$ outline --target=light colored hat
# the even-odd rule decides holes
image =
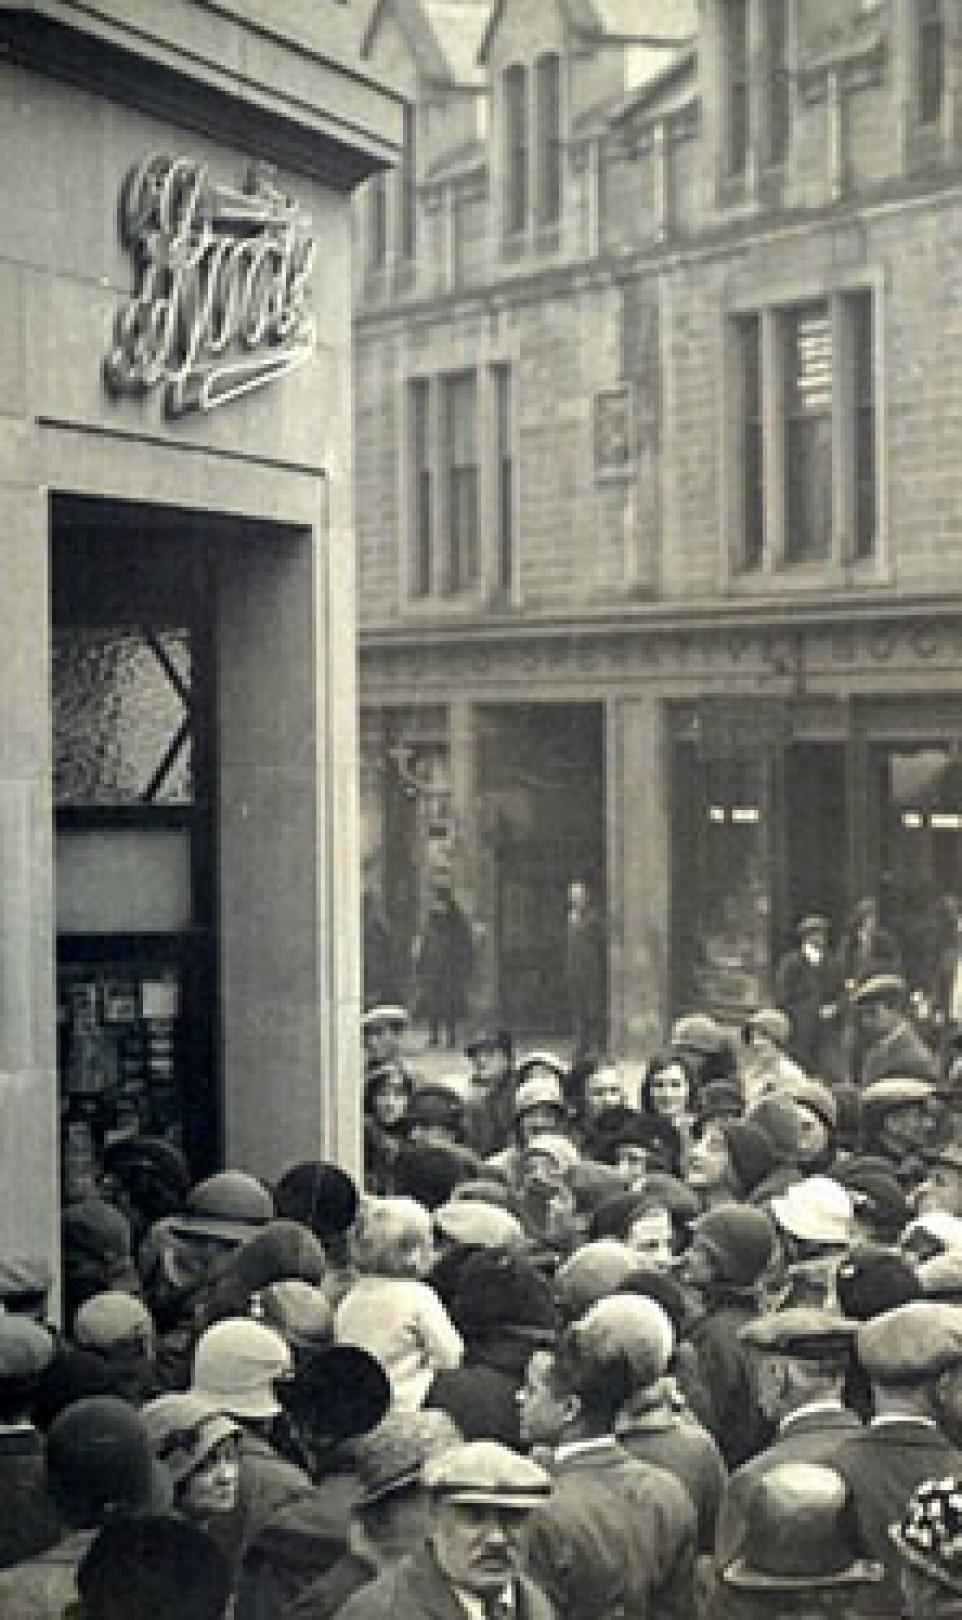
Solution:
[[[141,1413],[155,1458],[166,1467],[176,1487],[200,1468],[215,1449],[224,1441],[240,1434],[239,1425],[196,1391],[166,1393],[141,1407]]]
[[[290,1373],[293,1363],[291,1351],[283,1338],[271,1328],[245,1318],[228,1318],[209,1327],[199,1338],[194,1354],[192,1383],[196,1392],[230,1415],[254,1420],[271,1418],[279,1414],[281,1407],[273,1387],[274,1380]]]
[[[836,1130],[838,1122],[838,1108],[836,1100],[829,1087],[817,1080],[806,1076],[800,1076],[789,1083],[789,1094],[796,1104],[807,1109],[819,1117],[829,1129]]]
[[[802,1241],[843,1246],[848,1244],[853,1234],[854,1204],[850,1192],[834,1179],[826,1176],[813,1176],[790,1186],[784,1194],[771,1200],[770,1208],[777,1222],[789,1235]]]
[[[923,1295],[927,1298],[955,1304],[962,1304],[962,1249],[950,1248],[919,1264],[917,1272]]]
[[[519,1247],[523,1244],[525,1236],[521,1222],[505,1208],[477,1200],[467,1199],[452,1199],[434,1211],[434,1226],[439,1235],[454,1243],[483,1248]]]
[[[791,1035],[791,1020],[782,1009],[771,1007],[764,1007],[753,1012],[746,1021],[745,1029],[751,1033],[762,1035],[780,1048],[787,1048]]]
[[[496,1442],[477,1439],[457,1446],[425,1463],[422,1477],[426,1487],[435,1494],[448,1500],[470,1504],[533,1508],[550,1495],[551,1481],[545,1470],[531,1460]]]
[[[903,1230],[900,1241],[901,1247],[911,1249],[913,1246],[913,1240],[919,1238],[928,1238],[939,1244],[944,1251],[962,1249],[962,1218],[947,1211],[934,1210],[916,1217]]]
[[[527,1052],[520,1057],[516,1064],[516,1074],[522,1082],[529,1071],[537,1069],[543,1069],[556,1076],[559,1080],[563,1080],[568,1072],[567,1066],[557,1054],[548,1050],[541,1049]]]
[[[858,1360],[870,1377],[883,1384],[914,1383],[925,1382],[962,1363],[962,1307],[928,1300],[915,1300],[888,1311],[864,1323],[857,1333],[856,1350]]]
[[[880,973],[871,976],[858,985],[852,995],[853,1004],[862,1006],[878,1002],[902,999],[907,991],[906,981],[901,975],[890,973]]]
[[[523,1152],[524,1158],[540,1154],[551,1158],[563,1173],[568,1174],[580,1163],[580,1155],[576,1144],[560,1132],[542,1131],[536,1133],[525,1145]]]
[[[286,1278],[278,1281],[261,1290],[258,1296],[262,1321],[277,1330],[290,1345],[303,1348],[331,1342],[333,1335],[333,1313],[329,1300],[321,1288],[298,1278]]]
[[[77,1346],[105,1353],[136,1350],[146,1355],[154,1345],[154,1325],[152,1315],[143,1302],[120,1290],[106,1290],[87,1299],[77,1312],[73,1324],[72,1335]]]
[[[535,1107],[548,1106],[563,1110],[565,1105],[560,1080],[556,1075],[541,1075],[535,1074],[519,1085],[515,1094],[514,1113],[516,1119],[520,1118],[524,1113]]]

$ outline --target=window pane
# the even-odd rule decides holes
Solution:
[[[429,385],[426,381],[417,381],[411,385],[411,441],[414,511],[412,515],[414,554],[412,561],[412,591],[417,598],[430,595],[432,587],[432,487],[430,459]]]
[[[748,31],[747,0],[725,0],[723,21],[727,79],[728,113],[727,144],[727,167],[731,176],[744,173],[747,159],[749,129],[748,72]]]
[[[409,262],[415,258],[416,236],[416,159],[415,136],[415,109],[407,104],[404,109],[402,154],[400,170],[400,255],[404,261]]]
[[[849,298],[847,305],[851,327],[855,416],[854,437],[855,553],[860,558],[870,556],[874,550],[877,515],[876,508],[876,484],[873,311],[871,293],[862,293]]]
[[[919,0],[919,115],[921,124],[937,123],[941,115],[944,86],[944,21],[941,0]]]
[[[786,559],[792,562],[830,555],[832,527],[832,336],[830,312],[824,301],[792,312],[784,318],[785,346],[785,373]]]
[[[383,269],[386,262],[387,234],[386,209],[386,193],[385,178],[382,173],[371,179],[369,197],[370,246],[370,266],[373,271]]]
[[[513,570],[513,549],[512,506],[513,496],[511,422],[511,373],[508,366],[500,366],[495,369],[497,428],[497,466],[498,584],[504,591],[510,588]]]
[[[756,315],[739,320],[738,331],[740,344],[743,405],[742,473],[743,531],[743,565],[747,570],[759,567],[762,561],[764,534],[764,508],[761,403],[761,366],[760,361],[761,323]]]
[[[476,433],[476,380],[474,372],[445,378],[445,416],[446,428],[448,557],[445,571],[447,591],[453,594],[468,588],[476,582],[478,562],[478,501]]]
[[[63,627],[54,630],[52,654],[53,737],[53,783],[55,804],[118,806],[140,803],[187,805],[193,801],[192,735],[190,728],[191,650],[188,630],[172,630],[155,633]]]
[[[549,225],[557,222],[560,216],[561,190],[560,113],[560,64],[557,56],[549,56],[540,59],[537,65],[538,143],[538,164],[539,182],[538,215],[540,223]]]
[[[788,55],[788,31],[787,0],[766,0],[765,13],[767,56],[766,86],[768,99],[769,155],[772,162],[781,162],[785,157],[789,146],[790,126],[790,85]]]
[[[505,182],[506,186],[505,215],[506,229],[511,235],[523,232],[527,222],[527,120],[526,73],[522,67],[511,67],[504,74],[505,118]]]

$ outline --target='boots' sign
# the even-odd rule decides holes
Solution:
[[[302,366],[315,350],[315,323],[307,307],[316,247],[308,216],[274,185],[267,167],[253,165],[242,190],[212,183],[204,166],[189,159],[154,155],[129,174],[123,189],[120,211],[122,237],[137,266],[135,292],[118,314],[113,347],[105,362],[105,379],[112,392],[145,394],[163,388],[166,414],[177,417],[193,410],[209,411]]]

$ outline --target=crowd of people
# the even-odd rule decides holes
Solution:
[[[110,1145],[95,1185],[63,1208],[63,1326],[52,1328],[51,1277],[32,1259],[6,1255],[0,1270],[0,1620],[327,1620],[748,1620],[762,1616],[962,1616],[962,1123],[953,982],[937,1050],[921,1038],[896,961],[855,960],[845,982],[845,1035],[830,1078],[814,1062],[836,1003],[818,999],[806,1023],[798,961],[778,975],[779,995],[737,1027],[700,1012],[680,1018],[637,1082],[620,1062],[514,1049],[511,1033],[491,1017],[466,1040],[470,1080],[419,1077],[406,1058],[407,1009],[382,1003],[365,1012],[365,1189],[329,1162],[296,1163],[272,1187],[235,1168],[194,1183],[171,1143],[142,1135]],[[798,958],[818,970],[824,952],[804,948],[820,931],[806,918]]]

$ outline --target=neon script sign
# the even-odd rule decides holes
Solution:
[[[135,293],[118,313],[113,346],[105,362],[106,383],[114,394],[145,394],[163,388],[165,413],[176,418],[194,410],[209,411],[283,376],[304,364],[315,351],[316,329],[307,305],[316,247],[308,216],[274,185],[269,168],[253,165],[241,190],[211,183],[205,166],[187,159],[154,155],[130,173],[123,189],[120,212],[122,237],[136,264]]]

